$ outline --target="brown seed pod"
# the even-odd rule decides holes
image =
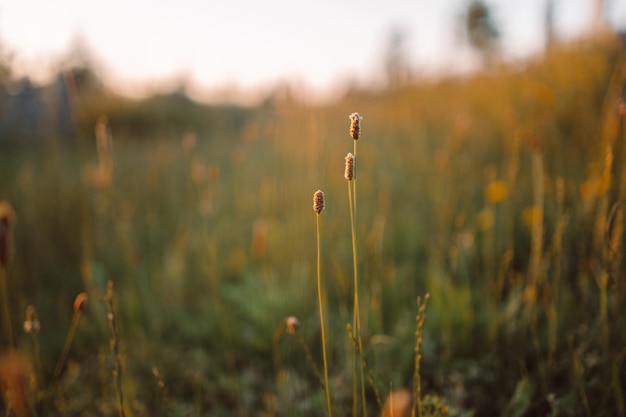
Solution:
[[[344,176],[346,180],[350,181],[354,179],[355,171],[355,157],[352,153],[348,153],[346,157],[345,158],[345,169]]]
[[[80,292],[76,297],[74,301],[73,307],[75,313],[82,312],[86,311],[86,306],[88,297],[86,293],[84,292]]]
[[[318,214],[322,213],[321,212],[325,207],[325,203],[324,194],[321,190],[317,190],[314,194],[313,203],[313,210]]]
[[[355,112],[351,114],[350,113],[349,117],[351,121],[350,130],[350,135],[354,140],[358,140],[360,136],[361,130],[361,122],[363,118],[357,113]]]

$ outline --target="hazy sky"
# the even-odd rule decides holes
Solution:
[[[382,68],[381,58],[392,27],[401,28],[407,35],[407,52],[415,69],[429,73],[465,65],[467,54],[462,51],[454,29],[466,0],[314,0],[305,2],[296,0],[175,0],[109,0],[105,2],[88,0],[0,0],[0,40],[5,49],[14,50],[17,69],[39,77],[53,69],[58,56],[66,52],[72,43],[81,38],[104,69],[109,83],[119,88],[142,87],[163,82],[165,78],[173,76],[193,78],[195,84],[207,89],[226,84],[246,89],[284,78],[296,79],[313,88],[329,89],[339,81],[351,77],[363,81],[373,80]],[[488,0],[501,27],[503,45],[508,56],[522,56],[539,49],[543,40],[542,26],[545,0]],[[563,37],[572,37],[589,27],[592,13],[592,0],[555,0],[557,32]],[[607,14],[614,27],[626,28],[626,0],[607,0]]]

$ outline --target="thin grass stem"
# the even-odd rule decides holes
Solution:
[[[317,249],[317,287],[320,319],[322,346],[325,390],[328,412],[329,417],[332,416],[330,396],[328,373],[325,330],[321,283],[321,255],[320,230],[319,211],[316,215]]]
[[[110,347],[113,355],[114,363],[113,375],[116,389],[118,394],[118,413],[120,417],[125,417],[124,400],[122,382],[122,370],[119,346],[119,340],[117,324],[113,300],[113,281],[107,281],[107,292],[104,300],[107,307],[107,318],[109,323],[109,327],[111,332]]]
[[[70,326],[64,345],[63,349],[58,361],[55,367],[53,375],[53,381],[56,381],[60,376],[63,368],[67,359],[71,346],[79,321],[81,314],[80,310],[74,312]]]
[[[0,288],[2,299],[1,297],[3,308],[2,314],[3,318],[3,325],[7,341],[10,347],[14,347],[14,338],[10,314],[8,293],[7,284],[7,276],[5,267],[2,265],[0,265]]]
[[[424,296],[424,300],[423,304],[420,297],[417,298],[418,313],[416,317],[415,345],[414,370],[414,385],[413,400],[412,417],[422,417],[423,410],[422,409],[421,386],[420,366],[421,358],[421,345],[423,337],[423,329],[425,318],[426,305],[430,296],[428,293]]]

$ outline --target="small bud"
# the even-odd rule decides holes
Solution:
[[[350,114],[349,117],[351,121],[350,132],[351,137],[355,140],[358,140],[360,136],[361,131],[361,127],[360,123],[363,119],[357,112]]]
[[[322,213],[321,212],[325,207],[324,193],[320,190],[319,190],[314,193],[313,203],[313,207],[314,211],[318,214]]]
[[[293,316],[291,316],[286,319],[286,333],[293,335],[296,333],[300,325],[300,324],[297,318]]]
[[[73,304],[74,312],[76,313],[85,311],[87,302],[87,294],[83,292],[80,292],[76,297]]]
[[[40,327],[40,323],[38,320],[37,313],[35,309],[32,305],[28,305],[26,312],[26,319],[23,326],[25,333],[35,335],[39,333]]]
[[[348,153],[346,157],[345,158],[345,171],[344,176],[346,180],[350,181],[354,179],[355,169],[355,157],[352,153]]]

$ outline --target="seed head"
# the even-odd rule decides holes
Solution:
[[[73,303],[74,312],[76,313],[85,311],[88,297],[86,293],[82,292],[75,297],[74,304]]]
[[[300,325],[298,320],[295,316],[291,316],[286,318],[286,333],[293,335],[296,333]]]
[[[345,158],[345,169],[344,176],[346,180],[350,181],[354,179],[355,171],[355,157],[352,153],[348,153]]]
[[[324,195],[323,191],[319,190],[318,190],[314,193],[313,204],[313,210],[318,214],[322,213],[321,212],[325,207],[325,202]]]
[[[351,121],[350,132],[351,137],[355,140],[358,140],[360,136],[361,130],[361,124],[360,124],[363,118],[359,114],[355,112],[355,113],[350,114],[349,117]]]
[[[33,305],[28,305],[26,311],[26,319],[23,325],[25,333],[31,334],[35,335],[39,333],[40,327],[40,323],[38,320],[37,313]]]

